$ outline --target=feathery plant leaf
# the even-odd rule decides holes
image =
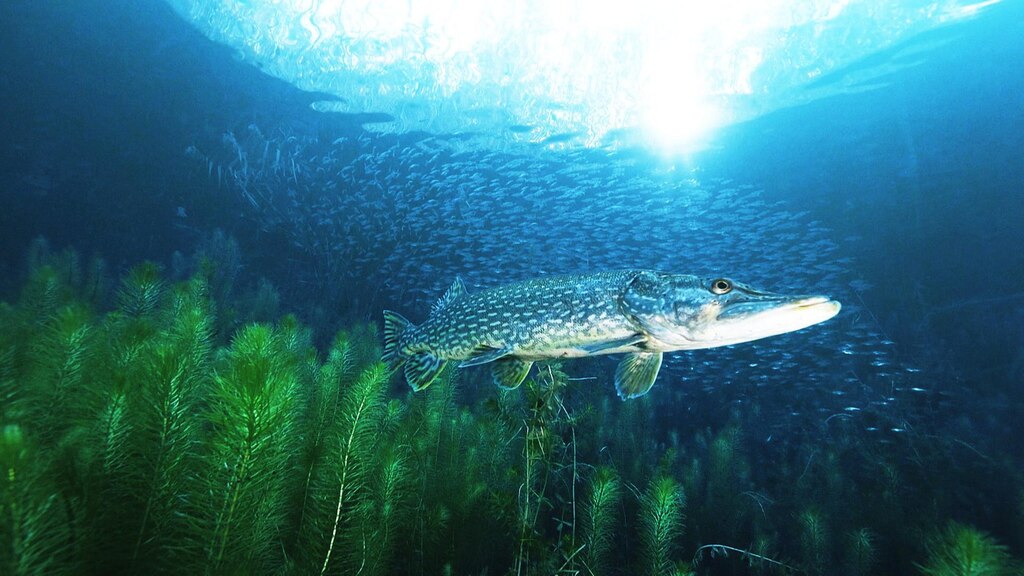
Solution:
[[[304,399],[306,403],[301,425],[305,432],[302,452],[298,464],[303,483],[293,497],[293,509],[297,511],[294,533],[297,539],[293,547],[295,556],[307,556],[298,559],[312,570],[322,559],[319,546],[329,525],[333,512],[330,505],[337,487],[335,459],[341,434],[339,413],[342,391],[350,385],[355,372],[351,338],[346,331],[337,334],[324,362],[317,367],[312,377],[312,382]],[[317,550],[315,558],[309,557],[312,550]]]
[[[184,543],[193,541],[188,504],[193,506],[193,480],[199,473],[199,448],[202,438],[202,423],[199,407],[211,375],[212,319],[201,281],[194,280],[174,287],[144,318],[113,313],[102,323],[96,361],[89,366],[92,378],[88,403],[94,415],[86,427],[87,440],[78,443],[91,471],[90,483],[97,498],[90,503],[92,516],[84,547],[92,557],[91,564],[102,560],[110,569],[136,573],[168,572],[178,568],[186,555]]]
[[[870,530],[863,528],[852,532],[848,535],[847,564],[850,574],[854,576],[866,576],[873,573],[876,558],[875,541],[875,536]]]
[[[607,467],[601,467],[596,470],[591,480],[590,491],[583,511],[585,543],[585,562],[590,571],[596,574],[604,572],[607,566],[607,559],[614,534],[615,509],[618,505],[621,494],[621,483],[615,471]]]
[[[350,503],[366,484],[366,475],[376,441],[375,436],[383,403],[384,387],[390,375],[385,364],[378,362],[364,370],[358,379],[342,396],[339,429],[341,434],[336,459],[338,478],[336,495],[333,499],[335,511],[328,532],[329,536],[319,574],[325,574],[331,566],[332,558],[345,515]]]
[[[199,311],[181,314],[171,330],[172,338],[156,344],[144,356],[136,387],[130,390],[133,440],[136,444],[138,457],[133,460],[132,471],[136,478],[138,494],[144,502],[131,556],[133,564],[155,558],[168,562],[175,562],[174,554],[165,552],[172,550],[181,534],[188,531],[177,504],[190,491],[187,483],[197,471],[196,451],[200,422],[196,416],[200,389],[207,370],[207,356],[209,352],[209,319]],[[119,433],[117,417],[117,393],[111,397],[111,434]],[[163,549],[164,554],[147,553],[154,549]],[[109,441],[117,442],[116,436]]]
[[[1018,573],[1005,546],[999,544],[990,536],[972,527],[952,522],[941,533],[931,539],[926,548],[929,558],[926,564],[917,566],[921,573],[927,576],[1007,576]]]
[[[73,294],[70,288],[54,268],[46,265],[31,271],[28,281],[23,288],[19,302],[19,308],[25,316],[29,328],[31,323],[53,315],[60,307],[65,306],[73,302]]]
[[[408,459],[405,448],[391,445],[381,456],[379,464],[369,484],[369,494],[363,498],[350,531],[352,540],[365,543],[360,554],[359,564],[366,567],[364,573],[371,575],[391,574],[391,554],[396,534],[408,509],[406,494],[409,477]]]
[[[288,355],[285,345],[271,327],[257,324],[246,327],[238,333],[226,358],[226,366],[215,375],[208,419],[213,427],[209,439],[211,453],[207,459],[210,469],[202,476],[206,484],[204,491],[213,499],[209,504],[207,523],[210,529],[206,541],[206,572],[221,573],[228,569],[258,573],[275,551],[274,539],[284,520],[284,482],[292,447],[293,401],[297,381],[295,359]]]
[[[59,505],[59,497],[45,469],[41,455],[25,436],[20,426],[8,423],[0,431],[0,519],[0,573],[8,575],[60,574],[69,570],[69,522]]]
[[[24,394],[23,387],[18,385],[17,371],[15,365],[15,347],[6,333],[0,333],[0,422],[13,422],[21,419],[24,408],[20,401]],[[0,313],[0,331],[10,325],[8,315]]]
[[[640,515],[641,537],[644,573],[656,576],[671,574],[675,568],[671,557],[674,549],[674,539],[682,534],[683,528],[685,497],[679,484],[672,477],[662,476],[653,479],[641,500]]]
[[[129,460],[126,446],[131,433],[131,428],[128,420],[127,397],[123,390],[116,390],[111,393],[98,421],[101,434],[100,454],[102,463],[103,476],[108,478],[121,474],[125,469]]]
[[[26,392],[32,396],[35,409],[33,418],[40,423],[38,429],[49,441],[59,438],[80,415],[73,413],[73,408],[82,404],[74,397],[82,395],[83,368],[92,350],[88,340],[92,330],[90,311],[77,306],[65,306],[58,311],[46,323],[38,335],[29,345],[29,379],[25,382]]]
[[[805,569],[811,574],[823,574],[829,564],[829,535],[827,526],[821,512],[815,509],[811,508],[802,512],[799,517],[800,535],[800,540]]]
[[[156,310],[164,289],[164,284],[161,278],[159,268],[155,263],[146,262],[133,268],[124,279],[117,294],[117,303],[120,310],[130,316],[145,316]]]

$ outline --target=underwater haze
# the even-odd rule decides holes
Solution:
[[[1007,575],[1024,573],[1024,62],[1024,2],[1004,1],[604,2],[85,0],[50,2],[6,0],[0,11],[0,574],[144,574]],[[577,303],[533,300],[515,283],[569,275],[578,290],[620,290],[589,317],[627,309],[638,273],[600,274],[644,269],[716,280],[708,292],[756,290],[831,297],[843,305],[835,318],[750,342],[665,353],[652,388],[622,393],[620,360],[648,354],[652,341],[551,342],[576,329]],[[487,359],[509,371],[509,351],[473,345],[470,315],[493,318],[548,316],[540,340],[575,358],[537,358],[520,385],[496,386]],[[392,346],[402,317],[470,351],[434,365],[411,336]]]

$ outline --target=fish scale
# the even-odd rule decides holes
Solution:
[[[430,317],[411,334],[401,346],[428,350],[443,360],[465,360],[481,346],[511,349],[514,354],[538,359],[556,357],[549,349],[600,341],[607,338],[624,337],[632,333],[628,322],[618,311],[618,301],[625,287],[629,270],[602,274],[567,276],[550,279],[534,280],[489,289],[456,298]]]
[[[724,278],[712,279],[646,270],[624,270],[594,274],[540,278],[469,293],[460,279],[455,282],[433,308],[427,320],[417,327],[395,312],[385,311],[385,359],[395,368],[405,364],[405,378],[416,391],[428,387],[448,361],[460,361],[460,368],[490,363],[494,383],[506,388],[515,388],[526,378],[535,360],[627,353],[616,372],[615,385],[623,399],[644,395],[655,382],[664,352],[724,346],[800,329],[833,317],[840,309],[839,303],[822,296],[785,296],[754,289]]]

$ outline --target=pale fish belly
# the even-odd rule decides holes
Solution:
[[[626,318],[618,315],[606,315],[601,318],[591,317],[582,321],[574,321],[564,322],[556,320],[545,325],[546,330],[541,330],[524,339],[522,343],[512,344],[513,355],[520,358],[532,360],[567,358],[579,358],[589,356],[632,352],[640,349],[635,342],[628,345],[617,346],[613,344],[638,335],[636,328],[630,325]]]

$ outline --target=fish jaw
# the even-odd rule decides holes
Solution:
[[[837,315],[841,309],[840,303],[825,296],[780,296],[746,302],[731,303],[721,308],[712,321],[705,324],[702,329],[694,331],[694,337],[703,344],[700,348],[707,348],[742,343],[800,330],[828,320]]]

